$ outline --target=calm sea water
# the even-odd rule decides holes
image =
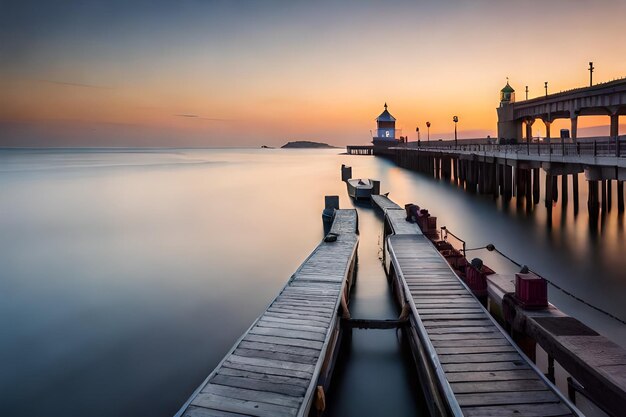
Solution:
[[[340,155],[336,150],[122,150],[114,151],[48,150],[44,151],[0,151],[0,393],[0,414],[19,416],[63,415],[122,416],[168,416],[173,414],[271,300],[322,237],[323,195],[338,194],[343,208],[352,206],[338,175],[341,163],[352,164],[354,175],[381,179],[383,191],[400,204],[415,202],[435,213],[441,224],[467,239],[469,247],[491,243],[579,296],[626,319],[626,267],[624,221],[615,208],[590,229],[585,206],[585,189],[581,189],[581,209],[575,218],[571,206],[562,212],[557,204],[549,228],[543,203],[529,213],[482,196],[470,195],[453,186],[397,167],[382,158]],[[340,369],[333,393],[339,391],[346,399],[329,401],[333,414],[376,415],[376,404],[392,400],[402,416],[421,412],[419,398],[413,395],[415,380],[401,356],[402,347],[393,331],[355,332],[345,366]],[[387,318],[397,314],[377,259],[380,222],[368,208],[361,208],[361,245],[359,280],[354,295],[353,316]],[[556,291],[550,290],[551,302],[626,347],[625,327]],[[499,270],[512,270],[512,265],[486,252],[475,253]],[[367,397],[359,412],[347,405]]]

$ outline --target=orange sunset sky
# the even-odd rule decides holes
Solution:
[[[519,100],[524,97],[524,86],[529,85],[531,98],[544,93],[543,82],[549,81],[549,93],[589,84],[588,61],[595,63],[594,81],[600,82],[626,76],[626,1],[539,0],[407,1],[208,1],[187,0],[166,2],[48,2],[0,2],[0,146],[239,146],[280,145],[289,140],[318,140],[338,145],[367,143],[375,120],[385,102],[403,130],[414,141],[416,125],[425,133],[425,121],[431,121],[431,138],[450,139],[453,130],[452,115],[458,115],[460,138],[495,135],[498,94],[508,76]],[[608,116],[580,118],[581,136],[585,136],[585,128],[608,124]],[[602,134],[604,128],[586,130]]]

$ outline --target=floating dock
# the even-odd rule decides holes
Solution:
[[[373,201],[385,214],[385,266],[394,285],[398,301],[410,307],[411,333],[410,337],[421,379],[432,383],[423,385],[432,415],[476,416],[575,416],[582,415],[528,359],[456,275],[441,254],[417,226],[406,221],[405,210],[389,207],[389,203],[378,199]]]
[[[332,227],[330,232],[336,235],[336,241],[328,242],[322,241],[296,272],[262,315],[257,319],[176,415],[189,417],[246,415],[255,416],[308,416],[311,408],[324,409],[324,393],[331,375],[341,330],[341,312],[346,313],[349,293],[355,274],[358,240],[357,214],[355,210],[336,210]]]

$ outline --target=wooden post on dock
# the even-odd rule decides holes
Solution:
[[[617,180],[617,201],[618,209],[619,213],[624,212],[624,190],[623,181],[621,181]]]

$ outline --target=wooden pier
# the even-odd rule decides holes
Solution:
[[[346,147],[347,153],[351,155],[373,155],[374,153],[374,147],[370,145],[371,146],[365,145],[351,145]]]
[[[358,242],[358,225],[356,210],[336,210],[331,232],[337,236],[336,241],[322,241],[296,272],[262,315],[257,319],[176,415],[190,417],[247,415],[254,416],[308,416],[311,409],[324,410],[324,395],[333,367],[341,331],[340,320],[348,316],[347,306],[349,291],[354,279]]]
[[[422,381],[431,380],[432,384],[424,384],[431,415],[476,416],[561,416],[580,415],[578,411],[547,379],[521,351],[458,277],[428,238],[414,224],[406,222],[404,209],[381,208],[385,213],[385,265],[396,290],[398,301],[410,308],[411,333],[410,338]]]

